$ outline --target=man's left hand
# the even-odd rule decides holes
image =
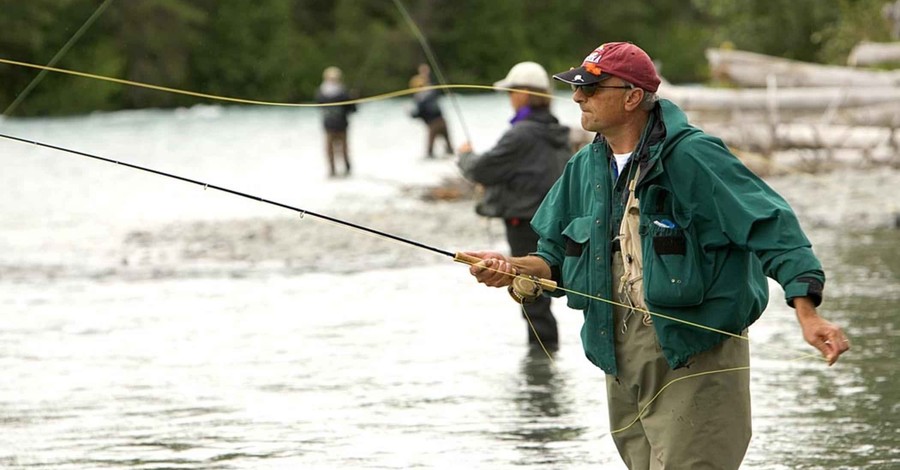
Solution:
[[[841,354],[849,350],[850,344],[840,327],[824,319],[818,315],[811,299],[804,297],[794,298],[794,304],[801,327],[804,338],[808,343],[820,351],[827,361],[829,366],[835,363]]]

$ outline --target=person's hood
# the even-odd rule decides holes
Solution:
[[[682,140],[701,131],[690,124],[685,113],[673,103],[671,101],[662,99],[659,103],[655,110],[656,118],[657,122],[663,123],[662,128],[663,128],[662,135],[657,135],[657,140],[662,139],[662,145],[660,154],[663,158],[668,155],[673,147]]]
[[[559,123],[558,119],[550,113],[548,109],[538,108],[540,109],[534,109],[522,120],[517,123],[517,125],[527,125],[531,130],[547,140],[556,148],[569,147],[569,128]],[[534,125],[529,123],[535,123],[540,125]]]
[[[686,114],[672,102],[668,100],[661,99],[651,113],[651,117],[649,121],[637,153],[642,170],[642,174],[638,182],[652,179],[663,171],[664,161],[671,155],[672,151],[679,142],[701,131],[689,123]]]

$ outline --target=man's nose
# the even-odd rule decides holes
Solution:
[[[577,103],[581,103],[581,102],[585,101],[585,97],[583,92],[582,92],[580,87],[575,90],[574,89],[572,96],[573,101]]]

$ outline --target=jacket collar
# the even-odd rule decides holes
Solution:
[[[632,162],[639,162],[641,173],[636,184],[640,185],[643,181],[649,181],[658,176],[663,171],[661,161],[661,151],[664,146],[667,134],[666,126],[662,118],[661,106],[658,102],[651,112],[640,141],[632,158]],[[591,144],[602,144],[606,151],[607,158],[612,158],[612,152],[603,134],[597,133]]]
[[[636,157],[641,169],[641,173],[636,185],[640,185],[642,182],[651,180],[658,176],[663,171],[661,159],[661,151],[667,135],[667,130],[664,122],[662,118],[661,106],[657,103],[651,113],[644,133],[644,137],[639,145],[639,150]]]

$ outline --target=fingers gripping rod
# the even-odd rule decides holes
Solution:
[[[556,290],[558,286],[557,282],[549,279],[540,278],[535,276],[518,274],[508,274],[514,276],[513,285],[517,290],[527,290],[530,283],[539,286],[543,291],[552,292]],[[456,252],[453,257],[454,261],[469,265],[474,265],[482,261],[480,258],[460,252]],[[524,295],[524,292],[519,293]]]

